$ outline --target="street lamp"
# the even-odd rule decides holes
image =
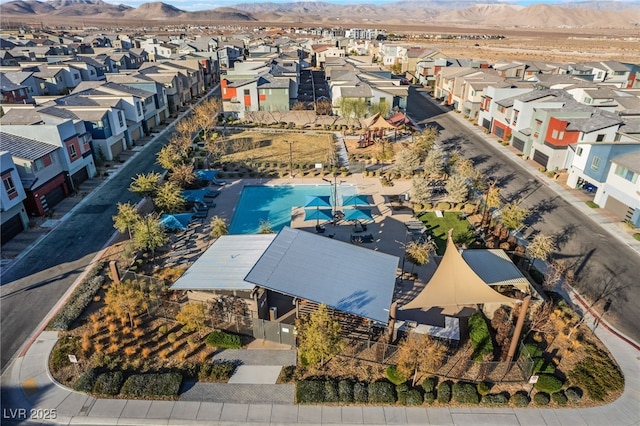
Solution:
[[[333,188],[334,202],[332,206],[332,215],[335,221],[337,213],[336,209],[338,200],[337,197],[337,174],[335,171],[333,174],[333,181],[330,180],[325,178],[322,178],[322,180],[329,183],[333,185]],[[346,181],[340,181],[340,183],[344,183]]]

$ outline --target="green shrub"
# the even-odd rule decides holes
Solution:
[[[279,381],[282,383],[290,383],[294,381],[295,374],[296,370],[296,366],[295,365],[291,365],[289,366],[283,366],[279,375]]]
[[[535,357],[541,357],[543,353],[542,349],[538,347],[537,343],[526,343],[524,346],[524,350],[528,353],[530,357],[534,358]]]
[[[599,208],[600,206],[596,203],[590,200],[589,200],[585,202],[586,205],[591,208]]]
[[[579,388],[575,387],[571,387],[567,389],[566,388],[565,394],[569,402],[574,403],[579,403],[582,397],[582,390]]]
[[[236,368],[235,364],[229,361],[215,361],[211,364],[211,368],[209,376],[210,380],[225,382],[229,380],[233,374]]]
[[[79,378],[75,381],[73,385],[73,389],[80,392],[90,393],[93,388],[98,375],[95,369],[91,368],[81,374]]]
[[[433,403],[436,399],[436,397],[435,392],[431,391],[433,392],[425,392],[424,397],[424,401],[429,404]]]
[[[536,405],[545,406],[549,404],[550,400],[549,394],[544,392],[538,392],[534,395],[533,400]]]
[[[123,381],[123,373],[120,371],[114,371],[100,374],[96,379],[93,389],[93,393],[103,395],[117,395],[120,391],[121,386]]]
[[[538,391],[543,392],[550,394],[557,392],[562,389],[563,383],[561,380],[552,375],[548,374],[540,374],[538,377],[538,381],[534,384],[534,388]]]
[[[392,383],[396,385],[399,385],[407,381],[407,378],[405,377],[397,371],[397,367],[394,365],[392,365],[387,367],[386,371],[385,371],[387,379]]]
[[[177,337],[176,333],[172,333],[174,332],[170,333],[169,333],[167,337],[167,341],[170,343],[174,343],[177,339]]]
[[[488,405],[505,405],[508,403],[509,399],[508,397],[508,393],[504,392],[496,394],[487,394],[482,397],[482,403]]]
[[[50,355],[49,363],[50,367],[53,371],[57,371],[67,366],[71,365],[68,355],[78,353],[80,348],[78,339],[72,337],[63,337],[56,344]]]
[[[377,381],[369,384],[368,389],[368,399],[369,403],[376,404],[380,403],[385,404],[391,404],[395,403],[397,399],[394,385],[391,383],[383,381]]]
[[[362,383],[358,382],[354,384],[353,388],[353,392],[354,402],[357,403],[364,403],[368,402],[368,388],[366,383]]]
[[[320,380],[306,380],[296,383],[296,399],[298,403],[320,403],[324,402],[324,381]]]
[[[207,380],[209,377],[211,373],[211,364],[207,363],[204,363],[200,365],[198,376],[199,381],[200,380]]]
[[[409,388],[409,386],[405,383],[403,383],[396,386],[396,392],[399,394],[408,392]]]
[[[168,373],[156,373],[131,375],[124,383],[121,389],[120,393],[125,396],[142,397],[169,396],[177,396],[182,382],[182,374],[175,372]]]
[[[422,381],[422,387],[425,392],[434,392],[437,384],[437,377],[431,376],[426,378]]]
[[[167,325],[160,325],[162,326],[158,327],[158,331],[157,331],[159,335],[165,335],[167,333],[168,329]]]
[[[477,385],[477,390],[479,394],[483,396],[489,394],[491,387],[487,382],[479,382]]]
[[[526,392],[522,391],[521,391],[514,393],[511,397],[511,403],[517,407],[525,407],[529,405],[530,401],[530,400]]]
[[[405,393],[405,399],[404,404],[407,405],[412,406],[421,405],[423,402],[423,397],[420,392],[416,389],[411,389]]]
[[[338,387],[336,382],[332,380],[326,380],[324,383],[324,402],[330,403],[335,402],[339,402],[339,398]]]
[[[68,330],[72,323],[82,314],[104,282],[105,280],[103,276],[99,275],[103,267],[103,263],[99,263],[91,270],[79,286],[73,291],[68,300],[62,308],[49,323],[48,328],[53,330],[64,331]]]
[[[634,233],[633,236],[633,238],[639,241],[640,241],[640,233]]]
[[[533,374],[539,373],[554,374],[556,370],[554,364],[550,362],[541,357],[533,358],[534,363]]]
[[[593,353],[577,363],[574,368],[568,374],[572,384],[584,390],[593,400],[602,401],[609,393],[621,390],[624,386],[624,379],[618,367],[604,353],[592,351]]]
[[[178,367],[184,378],[196,379],[198,377],[200,369],[200,364],[191,362],[185,362]]]
[[[437,389],[437,399],[439,403],[441,403],[446,404],[450,402],[451,398],[451,382],[449,381],[445,381],[438,384]]]
[[[473,348],[474,348],[473,359],[479,362],[483,361],[484,354],[485,355],[493,354],[493,345],[490,333],[484,316],[479,312],[475,312],[469,317],[468,324],[470,338]]]
[[[551,394],[551,399],[557,404],[561,406],[567,405],[568,399],[564,392],[561,389],[561,391]]]
[[[452,394],[454,401],[464,404],[479,404],[479,397],[476,386],[470,383],[458,382],[453,385],[452,390]]]
[[[352,381],[348,380],[340,380],[338,383],[338,392],[339,402],[350,403],[354,402],[354,385]]]
[[[241,340],[239,336],[220,331],[214,331],[208,335],[205,341],[207,345],[219,348],[234,349],[239,349],[241,346]]]

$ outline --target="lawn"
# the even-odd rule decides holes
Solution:
[[[288,165],[291,155],[293,164],[309,164],[322,163],[327,165],[332,162],[335,151],[335,146],[332,135],[327,133],[309,133],[291,132],[275,133],[255,131],[241,131],[232,133],[224,138],[227,154],[222,157],[222,162],[244,162],[248,163],[271,162],[276,162]]]
[[[435,213],[431,211],[420,214],[419,219],[427,226],[429,234],[431,235],[437,246],[437,251],[438,255],[442,255],[445,249],[448,230],[453,228],[453,238],[456,243],[465,242],[467,245],[474,241],[473,233],[469,230],[469,223],[467,219],[462,218],[463,214],[458,212],[444,212],[442,218],[437,217]]]

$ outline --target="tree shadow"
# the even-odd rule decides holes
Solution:
[[[572,237],[576,234],[578,226],[573,223],[564,226],[560,231],[552,235],[553,240],[556,247],[559,250],[569,242]]]
[[[529,215],[525,221],[530,226],[540,222],[543,220],[544,215],[551,212],[557,208],[557,206],[555,203],[557,197],[554,198],[542,200],[532,209],[530,211]]]

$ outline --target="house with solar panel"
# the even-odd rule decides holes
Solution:
[[[276,234],[225,235],[219,238],[170,288],[175,291],[185,291],[188,300],[208,303],[211,313],[237,325],[237,331],[256,337],[288,344],[295,344],[294,329],[295,319],[313,311],[321,304],[325,304],[340,323],[344,334],[366,338],[377,338],[387,329],[399,262],[398,257],[301,230],[286,227]],[[250,317],[252,325],[246,324]]]

